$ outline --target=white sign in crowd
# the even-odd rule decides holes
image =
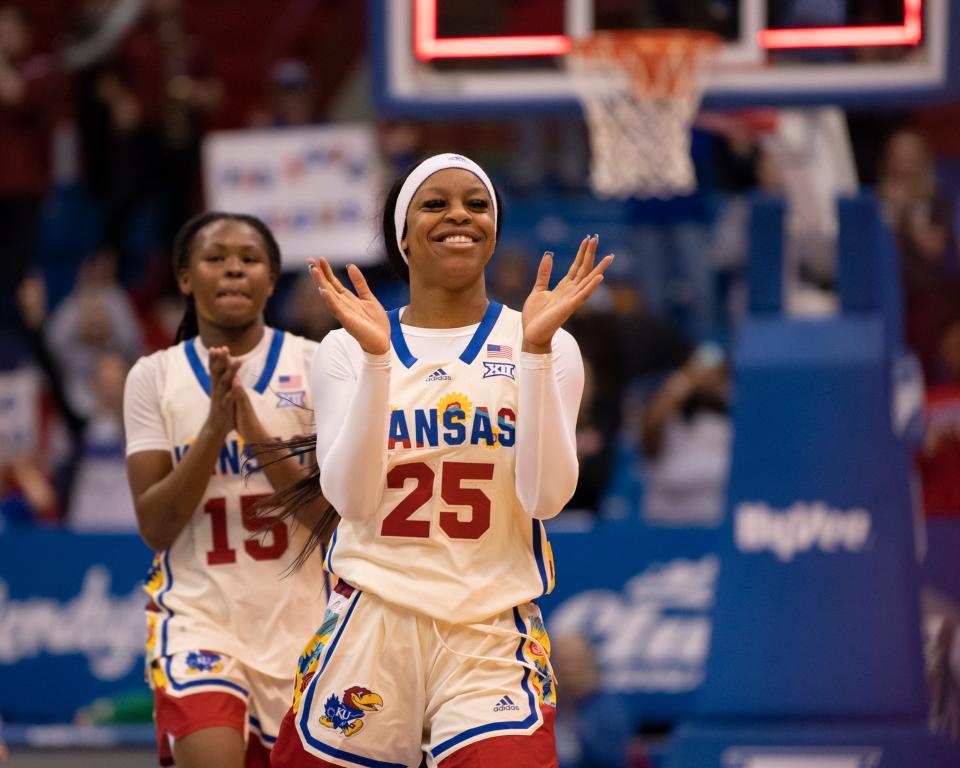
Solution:
[[[284,269],[301,269],[306,258],[324,256],[335,265],[372,263],[381,259],[376,233],[380,216],[378,202],[382,196],[380,166],[373,127],[366,124],[342,124],[326,126],[221,132],[211,133],[204,144],[204,180],[207,209],[252,214],[264,220],[272,229],[281,247]]]

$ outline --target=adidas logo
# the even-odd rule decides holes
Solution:
[[[444,381],[451,381],[452,377],[442,368],[439,368],[425,378],[427,382]]]
[[[509,695],[504,695],[493,708],[493,712],[512,711],[519,711],[520,707],[513,702]]]

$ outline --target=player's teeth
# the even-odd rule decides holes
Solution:
[[[444,238],[443,243],[473,243],[472,239],[466,236],[449,236]]]

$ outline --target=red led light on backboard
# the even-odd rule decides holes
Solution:
[[[468,58],[516,56],[540,56],[563,55],[571,50],[571,39],[564,35],[540,35],[437,38],[437,0],[414,0],[414,52],[419,61],[428,61],[441,58]],[[758,42],[761,47],[767,49],[917,45],[922,37],[922,0],[904,0],[904,21],[903,25],[785,29],[766,29],[758,32]]]

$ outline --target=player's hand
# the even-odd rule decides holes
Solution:
[[[268,442],[272,439],[261,423],[253,407],[247,392],[242,386],[238,378],[234,378],[231,395],[234,403],[235,425],[236,430],[246,444],[263,443]]]
[[[551,291],[548,287],[553,265],[553,255],[549,252],[545,253],[540,263],[534,288],[525,302],[522,310],[523,340],[522,350],[526,352],[545,353],[550,351],[553,336],[563,323],[584,303],[603,280],[603,274],[613,261],[613,254],[607,255],[594,267],[594,263],[599,237],[595,235],[582,241],[576,257],[565,276]]]
[[[209,349],[210,389],[210,406],[205,426],[221,439],[225,438],[229,432],[236,428],[235,403],[233,388],[240,366],[240,361],[230,358],[228,347],[218,347]]]
[[[383,354],[390,350],[390,326],[389,319],[383,307],[370,290],[360,270],[354,265],[348,266],[348,274],[357,293],[352,292],[343,285],[334,274],[327,260],[321,257],[320,259],[308,259],[312,278],[331,311],[347,332],[357,340],[364,351],[370,354]]]

